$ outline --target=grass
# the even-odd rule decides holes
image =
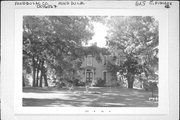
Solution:
[[[46,107],[157,107],[158,105],[158,101],[149,101],[149,97],[151,97],[151,92],[148,92],[143,90],[129,89],[117,87],[107,88],[109,87],[93,87],[89,88],[89,92],[86,92],[84,87],[75,87],[73,91],[69,91],[63,88],[58,90],[54,88],[23,88],[23,106],[32,106],[41,107],[39,106]],[[156,91],[156,97],[158,93]]]

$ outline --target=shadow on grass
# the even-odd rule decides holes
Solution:
[[[68,92],[63,90],[55,90],[57,91],[49,90],[45,90],[43,91],[42,89],[34,90],[29,89],[31,93],[32,92],[37,91],[34,93],[47,93],[49,94],[53,92],[58,94],[57,95],[56,98],[30,98],[23,98],[23,106],[37,106],[50,107],[54,106],[61,107],[68,107],[66,106],[73,107],[99,107],[157,107],[158,105],[158,103],[157,102],[149,101],[149,97],[151,96],[151,93],[146,91],[129,89],[109,88],[91,88],[89,89],[89,93],[84,93],[84,88],[74,88],[76,89],[72,92]],[[63,94],[64,96],[68,96],[68,99],[63,97],[59,96],[58,92],[62,92],[62,91],[68,94]]]
[[[23,98],[23,104],[24,108],[26,106],[31,107],[29,106],[36,107],[34,106],[43,107],[60,107],[58,106],[63,107],[127,107],[128,105],[120,103],[115,103],[109,102],[111,103],[97,102],[92,102],[85,100],[71,100],[55,99],[31,99],[33,98],[29,99]]]
[[[23,87],[23,92],[26,93],[50,93],[54,92],[55,88],[48,88],[34,87],[25,87],[24,89]]]

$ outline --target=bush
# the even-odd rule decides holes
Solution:
[[[85,82],[81,81],[79,81],[77,85],[78,86],[85,86]]]
[[[53,82],[55,83],[55,86],[53,87],[61,88],[66,85],[62,82],[60,81],[57,82]]]
[[[79,79],[74,79],[73,82],[74,85],[77,86],[78,86],[78,85],[80,81]]]
[[[107,81],[100,79],[102,78],[97,78],[97,79],[93,86],[100,87],[104,87],[105,86],[105,82]]]
[[[158,89],[157,84],[156,82],[148,81],[144,81],[143,86],[146,91],[150,91],[157,90]]]

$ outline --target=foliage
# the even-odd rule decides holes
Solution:
[[[85,86],[85,82],[84,82],[79,79],[74,79],[73,81],[73,85],[76,86]]]
[[[112,59],[106,65],[108,71],[112,73],[113,80],[117,81],[117,71],[128,80],[128,88],[132,88],[135,76],[145,73],[146,80],[154,76],[158,73],[158,51],[159,37],[158,22],[151,16],[140,16],[120,17],[114,16],[110,17],[104,16],[103,17],[99,16],[24,16],[23,19],[23,71],[23,75],[32,74],[34,87],[43,87],[42,83],[46,83],[44,86],[48,86],[48,78],[54,77],[58,81],[66,80],[72,82],[74,82],[77,86],[78,80],[78,74],[84,57],[90,54],[94,57],[99,61],[101,61],[101,55],[110,55]],[[92,22],[96,22],[100,22],[107,25],[109,28],[108,35],[106,36],[108,48],[100,48],[95,44],[91,46],[87,47],[82,46],[89,41],[93,35],[93,27]],[[97,80],[100,82],[97,84],[103,84],[101,80]]]
[[[117,71],[121,70],[119,69],[121,68],[117,65],[109,61],[108,60],[106,67],[107,71],[111,72],[113,79],[114,79],[118,78],[116,77],[117,75]]]
[[[23,87],[28,86],[30,86],[30,83],[27,77],[28,76],[23,76],[22,80],[23,78]]]
[[[33,73],[33,86],[42,86],[42,79],[44,78],[46,84],[47,82],[47,75],[50,71],[54,71],[55,76],[64,77],[68,77],[67,73],[68,74],[74,76],[81,63],[81,54],[75,53],[76,49],[82,49],[82,43],[92,38],[93,32],[93,28],[89,21],[89,19],[85,16],[60,16],[62,17],[54,16],[24,16],[23,19],[23,69],[28,73]],[[66,73],[65,75],[62,73]],[[40,81],[39,79],[40,76]]]
[[[109,68],[110,72],[115,73],[119,72],[127,78],[128,82],[128,88],[133,88],[134,76],[140,74],[144,72],[146,75],[146,77],[153,76],[158,70],[158,47],[157,49],[159,39],[158,36],[159,36],[158,29],[158,23],[153,17],[149,16],[142,17],[138,16],[126,17],[116,17],[112,16],[109,21],[108,24],[109,29],[110,29],[106,38],[108,42],[109,49],[116,60],[120,64],[109,64],[109,66],[116,68],[118,68],[114,70]]]
[[[53,82],[55,83],[55,87],[59,89],[63,87],[64,86],[66,85],[62,82],[60,81],[56,81],[58,82]]]
[[[106,81],[100,78],[97,78],[94,84],[93,85],[93,86],[100,87],[104,87],[106,82]]]
[[[92,45],[87,47],[83,47],[81,48],[83,49],[79,50],[79,54],[81,51],[81,56],[86,56],[91,55],[96,58],[97,62],[102,62],[101,55],[109,55],[110,53],[107,48],[101,48],[99,47],[95,44]]]
[[[147,91],[151,91],[152,93],[152,97],[154,97],[154,94],[153,94],[155,90],[159,90],[158,89],[157,83],[158,84],[156,81],[146,80],[148,81],[144,81],[143,85],[145,90]]]
[[[90,20],[93,22],[98,22],[104,24],[106,24],[107,18],[107,16],[89,16]]]
[[[77,87],[78,86],[85,86],[86,83],[82,81],[78,81]]]

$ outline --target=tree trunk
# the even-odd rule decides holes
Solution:
[[[41,65],[40,72],[41,70],[40,80],[39,87],[42,87],[42,83],[43,75],[43,71],[44,61],[41,61]]]
[[[134,79],[134,75],[132,73],[128,73],[127,77],[128,81],[128,88],[132,89],[133,87]]]
[[[43,78],[42,71],[41,69],[41,73],[40,80],[39,87],[42,87],[42,80]]]
[[[32,63],[33,71],[33,85],[31,86],[36,87],[36,76],[35,78],[36,71],[36,67],[35,63],[36,65],[35,60],[33,55],[32,59],[33,65]]]
[[[133,87],[133,81],[128,81],[128,88],[132,89]]]
[[[25,78],[23,74],[23,87],[25,87]]]
[[[37,70],[36,74],[37,72],[36,79],[36,85],[38,88],[39,82],[39,72],[40,66],[40,62],[37,58],[37,63],[36,61],[37,65]]]
[[[48,86],[47,77],[47,71],[45,67],[43,67],[43,73],[44,79],[44,83],[46,87]]]

